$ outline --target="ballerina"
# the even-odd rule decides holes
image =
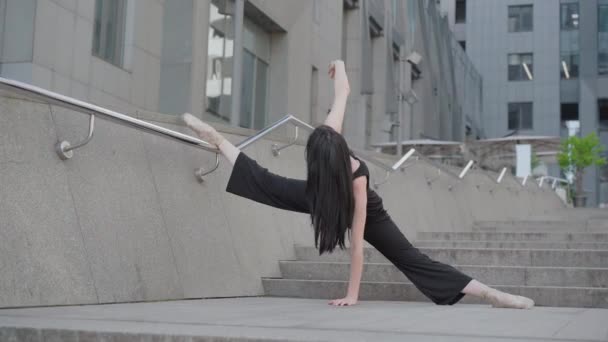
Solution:
[[[182,116],[183,121],[202,139],[218,148],[233,166],[226,191],[248,199],[282,209],[309,214],[314,232],[314,242],[320,253],[331,252],[336,248],[346,249],[345,238],[349,234],[351,263],[347,294],[342,298],[331,300],[328,304],[339,306],[355,305],[358,301],[363,264],[363,254],[364,240],[371,244],[400,270],[426,296],[437,305],[454,305],[467,294],[481,298],[497,307],[527,309],[534,307],[534,301],[528,298],[509,294],[490,287],[474,279],[449,265],[433,260],[413,246],[402,233],[383,207],[382,199],[369,185],[369,171],[365,163],[354,155],[341,134],[347,99],[350,89],[343,61],[337,60],[330,64],[328,73],[334,84],[335,95],[332,107],[323,125],[316,128],[309,137],[306,146],[307,180],[300,180],[283,177],[270,172],[233,145],[212,127],[188,113]]]

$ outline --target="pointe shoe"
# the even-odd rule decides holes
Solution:
[[[201,139],[217,147],[224,141],[224,137],[220,134],[211,126],[192,115],[188,113],[184,113],[180,118],[185,122],[186,126],[193,130]]]
[[[529,298],[510,294],[495,289],[491,289],[484,293],[482,297],[486,300],[491,303],[493,307],[498,308],[506,308],[527,309],[531,309],[535,304],[533,300]]]

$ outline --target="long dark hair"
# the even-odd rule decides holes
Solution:
[[[312,224],[314,229],[315,247],[319,248],[320,254],[333,251],[338,245],[341,249],[345,249],[345,234],[351,226],[354,212],[353,181],[350,157],[350,151],[344,138],[331,127],[323,125],[316,128],[308,139],[306,147],[307,178],[306,191]]]

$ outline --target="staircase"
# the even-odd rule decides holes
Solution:
[[[419,232],[413,245],[432,258],[451,265],[480,281],[504,291],[533,298],[538,306],[608,308],[608,230],[602,220],[592,221],[584,218],[575,220],[537,220],[498,222],[477,222],[471,232]],[[349,251],[337,251],[332,254],[320,256],[314,247],[295,246],[296,261],[279,261],[282,278],[262,278],[266,296],[334,299],[344,296],[348,284],[349,272]],[[398,269],[373,248],[366,248],[364,254],[365,263],[360,290],[360,300],[415,301],[428,301]],[[466,296],[460,303],[483,303],[472,296]]]

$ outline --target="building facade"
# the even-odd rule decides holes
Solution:
[[[608,145],[608,52],[608,0],[562,0],[558,1],[508,0],[441,0],[439,8],[450,23],[456,37],[483,78],[484,130],[489,137],[501,137],[512,134],[554,136],[567,136],[566,121],[577,121],[582,135],[597,131],[603,144]],[[588,168],[583,186],[589,193],[589,206],[604,205],[608,202],[608,180],[605,169]],[[554,163],[548,168],[552,176],[560,176],[560,169]]]
[[[433,2],[426,0],[178,0],[0,0],[0,76],[30,83],[72,97],[104,106],[148,120],[170,121],[183,112],[190,112],[212,122],[249,129],[259,129],[289,113],[314,125],[321,123],[331,105],[334,87],[326,75],[328,62],[340,58],[345,60],[352,90],[349,98],[345,132],[350,144],[359,148],[369,148],[375,143],[425,137],[434,139],[463,141],[467,135],[474,137],[481,135],[481,79],[451,33],[447,22],[439,16]],[[456,84],[468,84],[464,89]]]

